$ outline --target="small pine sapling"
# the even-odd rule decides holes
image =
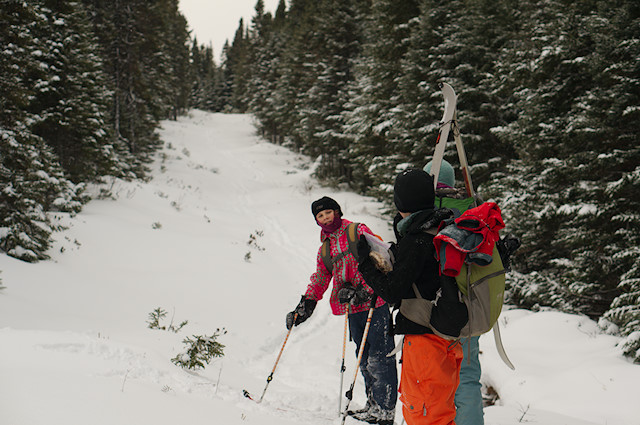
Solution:
[[[153,329],[160,329],[165,330],[163,329],[165,328],[160,325],[160,321],[165,317],[166,317],[166,311],[159,307],[149,314],[149,318],[147,322],[148,324],[148,328]]]
[[[209,336],[198,336],[194,335],[193,338],[187,337],[182,342],[187,345],[186,351],[179,354],[171,360],[174,364],[183,368],[193,370],[204,369],[214,357],[223,357],[224,353],[223,350],[225,346],[216,341],[217,337],[227,332],[224,328],[222,329],[217,329],[213,335]]]
[[[153,329],[157,329],[170,331],[176,333],[178,333],[182,328],[188,324],[188,321],[186,320],[180,323],[180,325],[176,326],[173,325],[173,316],[170,323],[168,326],[161,325],[161,320],[165,318],[167,314],[165,310],[158,306],[153,312],[149,313],[149,318],[147,322],[148,328]]]
[[[265,248],[261,247],[258,243],[258,238],[262,237],[264,235],[264,231],[256,230],[255,234],[251,233],[249,236],[249,241],[248,239],[247,245],[259,251],[265,251]]]

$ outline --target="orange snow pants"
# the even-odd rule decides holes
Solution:
[[[461,345],[432,334],[422,335],[405,335],[402,356],[402,367],[400,389],[400,400],[403,405],[403,415],[407,425],[455,425],[455,419],[456,413],[454,401],[455,395],[459,382],[459,375],[463,353]]]

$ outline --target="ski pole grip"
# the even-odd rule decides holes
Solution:
[[[372,309],[374,308],[376,303],[377,303],[378,295],[374,293],[374,295],[370,303],[370,308]]]

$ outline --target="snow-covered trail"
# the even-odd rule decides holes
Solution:
[[[77,217],[59,216],[70,228],[55,235],[50,261],[29,265],[0,254],[1,279],[6,289],[0,291],[0,425],[149,424],[159,425],[190,424],[321,425],[338,423],[339,374],[344,320],[331,315],[326,299],[320,302],[312,318],[293,331],[261,405],[242,397],[243,388],[259,397],[286,335],[284,317],[297,303],[315,266],[319,232],[310,212],[310,202],[326,194],[338,200],[348,219],[365,222],[387,241],[393,236],[377,202],[354,194],[320,187],[310,176],[312,165],[307,158],[262,141],[254,133],[250,116],[213,114],[193,110],[189,117],[164,123],[160,134],[165,142],[147,182],[116,181],[91,191],[108,190],[109,198],[91,201]],[[552,312],[535,313],[516,310],[503,314],[503,339],[517,370],[512,373],[497,359],[491,336],[482,339],[483,380],[499,390],[502,404],[485,409],[487,425],[514,425],[525,422],[552,425],[639,425],[640,409],[635,402],[640,369],[621,358],[615,346],[616,338],[602,334],[591,320]],[[228,331],[218,340],[226,346],[224,358],[215,360],[204,370],[187,373],[169,360],[183,350],[182,339],[190,335],[210,335],[219,327]],[[189,320],[179,334],[147,328],[148,314],[160,306],[176,324]],[[349,343],[343,393],[353,379],[354,343]],[[364,393],[358,380],[353,405],[362,405]]]
[[[208,410],[230,410],[240,422],[258,416],[263,424],[297,422],[314,418],[323,423],[337,411],[341,320],[331,317],[325,302],[318,308],[317,319],[293,332],[263,404],[257,405],[242,396],[242,388],[260,394],[286,334],[284,315],[296,305],[315,264],[318,234],[308,207],[312,201],[326,193],[311,180],[308,160],[256,138],[249,116],[208,114],[194,111],[191,118],[166,123],[161,134],[167,145],[153,166],[152,181],[127,183],[117,179],[105,187],[110,197],[90,202],[76,218],[59,217],[70,228],[56,235],[51,261],[28,265],[4,256],[0,258],[3,282],[7,287],[0,296],[0,326],[3,349],[1,355],[3,390],[0,394],[0,424],[75,423],[173,423],[183,404],[196,404],[190,422],[207,424]],[[223,327],[229,332],[219,339],[226,345],[225,357],[197,374],[186,373],[169,362],[182,348],[181,339],[192,334],[210,334]],[[179,322],[190,321],[179,335],[145,328],[148,313],[160,306]],[[373,202],[345,192],[342,205],[357,219],[357,211],[376,210]],[[138,403],[145,413],[140,417],[130,405]],[[34,401],[43,409],[41,413],[28,409]],[[379,218],[379,226],[384,233],[386,224]]]

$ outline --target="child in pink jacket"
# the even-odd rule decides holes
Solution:
[[[324,197],[313,202],[311,209],[316,222],[321,228],[321,241],[329,240],[330,256],[334,262],[331,273],[326,267],[321,254],[322,247],[318,250],[316,272],[312,274],[305,293],[294,310],[287,315],[287,329],[300,324],[310,317],[317,303],[323,296],[332,280],[333,285],[329,299],[333,315],[343,315],[349,310],[349,326],[351,337],[356,344],[356,355],[361,343],[373,292],[366,284],[358,269],[358,261],[349,250],[349,243],[346,231],[347,227],[351,222],[343,218],[339,204],[331,198]],[[397,394],[397,376],[395,356],[386,357],[394,348],[394,341],[391,332],[391,318],[388,306],[382,299],[377,298],[360,366],[365,382],[367,402],[363,409],[348,412],[353,418],[369,423],[385,425],[393,424]],[[365,224],[358,224],[357,229],[358,238],[365,232],[374,235]],[[294,322],[295,313],[299,314]]]

